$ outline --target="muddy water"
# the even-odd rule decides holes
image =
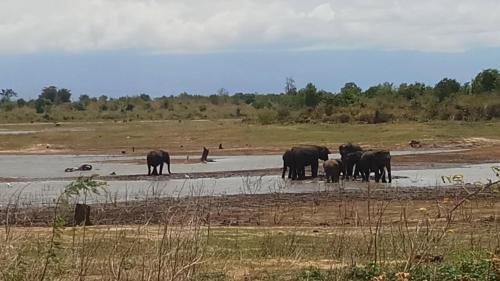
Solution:
[[[75,173],[67,173],[63,171],[69,167],[75,167],[85,164],[91,164],[95,168],[91,171],[82,173],[84,175],[98,174],[101,175],[108,175],[113,172],[119,175],[144,174],[147,170],[146,165],[130,163],[120,163],[120,161],[129,160],[143,160],[144,157],[110,156],[105,155],[4,155],[0,157],[0,177],[9,178],[39,178],[74,177]],[[208,157],[216,161],[205,164],[201,163],[187,164],[178,164],[172,165],[171,169],[173,173],[212,172],[278,168],[282,167],[282,160],[280,155],[249,155],[245,156],[222,156]],[[417,150],[415,151],[394,151],[390,153],[393,155],[402,155],[432,153],[440,153],[444,150]],[[331,159],[339,158],[339,154],[330,154]],[[172,158],[181,159],[186,159],[186,156],[175,156]],[[447,152],[460,151],[462,150],[446,150]]]
[[[44,205],[52,205],[56,199],[70,180],[50,180],[29,182],[29,178],[41,177],[45,178],[68,177],[94,174],[107,175],[112,172],[119,174],[143,174],[146,169],[145,165],[131,164],[112,162],[116,160],[132,160],[136,157],[110,156],[0,156],[0,176],[20,178],[19,182],[5,183],[0,183],[0,206],[5,206],[11,202],[18,202],[21,206]],[[298,182],[282,179],[278,175],[258,177],[232,177],[215,179],[211,178],[174,180],[157,179],[134,181],[108,181],[108,187],[100,195],[87,198],[88,202],[106,202],[138,200],[169,196],[186,196],[248,194],[254,194],[278,192],[312,192],[338,188],[338,184],[325,183],[322,179],[307,180]],[[490,164],[464,165],[451,168],[427,169],[394,169],[393,174],[393,182],[385,186],[406,188],[417,187],[444,187],[459,183],[454,181],[453,176],[461,176],[464,183],[485,182],[499,179],[491,167],[500,166],[500,162]],[[177,164],[172,166],[172,172],[181,173],[254,169],[278,168],[282,165],[280,156],[273,155],[267,156],[235,156],[213,157],[216,162],[205,164]],[[64,173],[65,168],[78,166],[84,163],[91,163],[95,169],[88,172]],[[348,181],[343,183],[343,187],[347,189],[357,189],[365,187],[364,183]],[[411,154],[411,152],[399,152],[404,153]]]

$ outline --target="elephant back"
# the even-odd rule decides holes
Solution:
[[[154,151],[150,151],[147,155],[147,163],[150,164],[156,165],[161,163],[164,162],[169,162],[170,160],[169,153],[163,150],[152,150]]]
[[[341,158],[345,158],[349,153],[351,153],[359,151],[363,151],[363,150],[360,145],[349,143],[345,144],[343,144],[339,146],[339,152],[341,156]]]
[[[296,155],[297,151],[300,153],[307,154],[316,155],[317,158],[325,161],[328,160],[328,155],[330,154],[330,150],[325,146],[311,145],[299,145],[301,146],[296,146],[292,147],[292,155]]]

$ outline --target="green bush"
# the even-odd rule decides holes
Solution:
[[[271,109],[265,108],[261,109],[260,109],[257,111],[257,115],[259,123],[266,125],[267,124],[271,124],[277,121],[278,116],[277,112]]]

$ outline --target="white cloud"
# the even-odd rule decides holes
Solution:
[[[156,52],[207,52],[273,49],[283,50],[298,49],[342,49],[365,48],[434,51],[459,51],[481,47],[500,47],[500,3],[496,0],[423,0],[419,1],[405,0],[330,0],[317,0],[304,1],[296,0],[94,0],[1,0],[0,5],[0,53],[21,52],[60,51],[77,52],[124,49],[144,49]]]

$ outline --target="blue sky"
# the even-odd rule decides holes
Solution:
[[[265,93],[282,91],[286,77],[294,77],[299,88],[312,81],[320,89],[336,91],[345,83],[353,81],[363,88],[386,81],[395,83],[420,81],[431,85],[445,77],[454,78],[464,83],[484,68],[500,68],[500,2],[491,0],[431,0],[413,1],[381,0],[377,1],[359,0],[313,0],[309,1],[289,0],[186,0],[182,1],[162,0],[45,0],[2,0],[0,7],[0,88],[12,88],[23,98],[35,98],[43,87],[53,85],[71,89],[75,97],[81,94],[118,96],[145,93],[155,96],[177,94],[184,91],[195,94],[211,94],[223,87],[231,92],[254,92]]]

